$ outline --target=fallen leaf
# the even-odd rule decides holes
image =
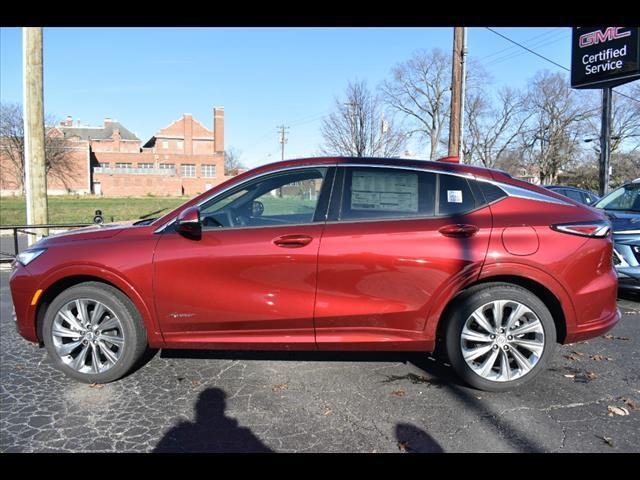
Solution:
[[[288,384],[284,383],[282,384],[276,384],[272,386],[272,389],[274,392],[279,391],[287,390],[288,388]]]
[[[577,376],[574,374],[564,374],[563,376],[566,378],[574,378]]]
[[[101,384],[93,383],[88,386],[91,388],[93,388],[100,389],[104,387],[104,384]]]
[[[573,351],[570,353],[580,356],[584,356],[584,353],[575,351]]]
[[[398,443],[398,447],[401,452],[407,452],[407,451],[409,448],[409,442],[405,441],[399,441]]]
[[[635,402],[631,399],[624,397],[619,397],[618,401],[619,400],[620,400],[632,410],[638,410],[638,407]]]
[[[598,438],[600,438],[608,445],[611,447],[613,447],[613,445],[612,438],[604,436],[600,437]]]
[[[608,412],[609,410],[608,416],[612,416],[616,415],[621,416],[625,416],[629,415],[629,411],[626,408],[622,407],[612,406],[608,406]]]
[[[568,355],[564,355],[564,359],[565,358],[572,361],[577,361],[579,359],[578,356],[574,355],[575,354],[572,354]]]
[[[20,364],[18,364],[14,367],[18,370],[20,370],[24,369],[24,365]]]
[[[201,384],[200,380],[199,380],[195,379],[197,380],[192,380],[191,382],[193,386],[197,386]]]
[[[603,355],[598,354],[596,355],[591,356],[591,357],[592,360],[600,362],[601,361],[611,361],[612,359],[613,358],[609,357]]]
[[[391,395],[398,396],[396,397],[401,397],[405,395],[405,391],[403,390],[395,390],[391,392]]]
[[[329,409],[325,411],[324,416],[328,416],[333,414],[332,410],[330,409]]]
[[[610,334],[607,334],[602,337],[609,340],[629,340],[629,337],[617,337]]]

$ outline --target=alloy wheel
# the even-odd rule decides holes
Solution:
[[[519,302],[511,300],[497,300],[478,307],[468,318],[463,327],[460,338],[462,355],[467,365],[478,375],[487,380],[498,382],[505,382],[515,380],[529,373],[536,365],[542,356],[545,346],[545,336],[543,326],[537,315],[527,306]]]
[[[99,301],[87,298],[81,298],[70,301],[60,308],[56,314],[53,322],[52,335],[53,345],[58,356],[67,366],[80,373],[96,374],[105,372],[113,367],[118,361],[124,351],[125,338],[122,324],[120,320],[109,307]]]

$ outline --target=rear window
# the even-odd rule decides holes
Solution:
[[[439,187],[439,192],[438,215],[445,216],[455,215],[469,211],[475,208],[479,202],[477,203],[466,178],[450,175],[440,174]]]

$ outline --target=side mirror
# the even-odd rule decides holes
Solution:
[[[199,207],[194,206],[186,209],[179,214],[176,223],[176,231],[188,238],[195,239],[201,239],[202,228],[200,218],[200,212]]]

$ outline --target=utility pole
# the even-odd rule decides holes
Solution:
[[[23,68],[24,138],[25,184],[27,219],[27,225],[48,223],[47,187],[46,182],[44,116],[43,103],[43,40],[41,27],[23,27]],[[28,244],[32,245],[37,238],[48,234],[48,230],[44,231],[39,230],[35,240],[33,235],[28,235]]]
[[[461,110],[462,90],[462,67],[464,36],[464,27],[454,27],[454,38],[452,64],[451,109],[449,132],[448,157],[460,157],[460,134],[462,114]]]
[[[281,159],[284,160],[284,152],[285,144],[289,141],[286,137],[286,133],[289,129],[290,128],[284,125],[281,125],[277,127],[280,132],[280,139],[279,141],[281,145]]]
[[[463,26],[462,31],[462,38],[463,36],[461,55],[461,97],[460,101],[459,130],[460,131],[459,150],[460,163],[464,163],[464,120],[465,108],[466,86],[466,67],[467,45],[467,28]]]
[[[599,185],[599,194],[601,197],[607,194],[609,190],[610,151],[612,96],[612,87],[607,87],[602,89],[602,109],[601,128],[600,143],[601,141],[600,156]]]

